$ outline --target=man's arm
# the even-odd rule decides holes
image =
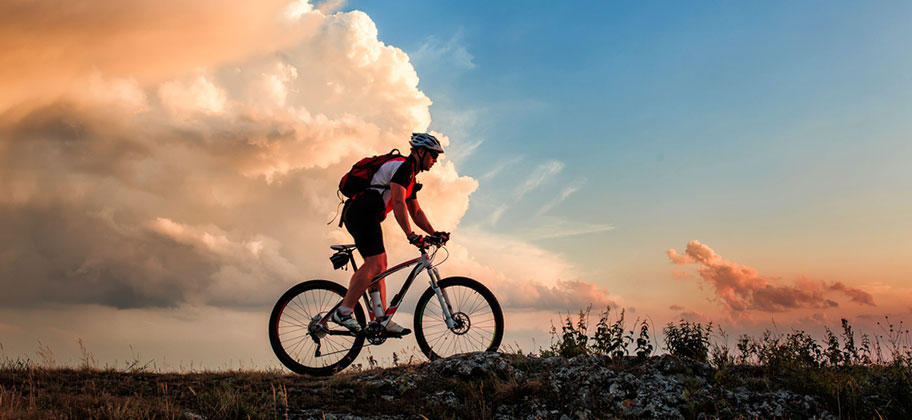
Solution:
[[[417,199],[413,199],[411,200],[407,200],[406,203],[409,213],[414,221],[419,227],[430,235],[433,235],[435,231],[431,225],[425,214],[418,203]]]
[[[412,232],[409,220],[409,213],[406,207],[406,188],[399,184],[395,183],[390,183],[391,200],[393,213],[398,223],[408,237]]]

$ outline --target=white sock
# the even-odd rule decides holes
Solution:
[[[353,308],[343,307],[345,306],[340,306],[337,310],[340,316],[348,316],[352,314],[353,310]]]

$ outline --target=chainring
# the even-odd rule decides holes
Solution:
[[[373,321],[368,323],[363,330],[366,340],[370,343],[374,345],[379,345],[384,343],[387,339],[387,337],[383,336],[384,330],[378,321]]]

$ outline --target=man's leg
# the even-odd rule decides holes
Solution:
[[[378,280],[378,282],[373,285],[375,286],[368,288],[372,291],[379,291],[383,308],[386,309],[387,307],[386,293],[385,282],[385,278]],[[384,271],[387,269],[384,267]]]
[[[341,307],[353,309],[358,300],[363,294],[370,284],[371,279],[386,270],[387,264],[387,256],[385,252],[377,255],[366,257],[363,264],[353,275],[350,281],[348,292],[344,298]],[[383,285],[383,280],[376,285],[380,288],[382,296],[386,294]]]

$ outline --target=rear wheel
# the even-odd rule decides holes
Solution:
[[[320,323],[327,313],[338,305],[348,290],[339,284],[325,280],[313,280],[298,284],[290,289],[278,300],[271,314],[268,329],[271,346],[278,359],[288,368],[296,373],[321,376],[330,375],[343,369],[352,363],[362,349],[364,338],[363,334],[355,334],[330,320]],[[353,314],[361,325],[365,325],[365,316],[360,303],[356,303]]]
[[[439,301],[432,288],[428,288],[419,298],[414,319],[414,327],[418,344],[426,356],[431,360],[456,354],[485,351],[497,351],[502,340],[504,331],[504,320],[502,310],[494,295],[482,284],[472,279],[463,277],[452,277],[441,280],[438,284],[442,293],[447,297],[451,307],[450,311],[455,322],[453,327],[448,326]]]

